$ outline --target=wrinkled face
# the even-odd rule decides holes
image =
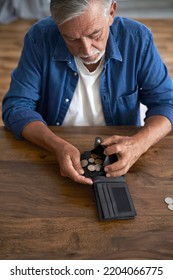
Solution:
[[[103,54],[105,50],[109,33],[109,27],[113,22],[115,14],[116,7],[115,3],[111,5],[110,10],[108,15],[104,15],[101,4],[97,1],[95,2],[93,1],[91,6],[88,7],[83,14],[62,24],[62,25],[58,26],[61,33],[63,37],[70,52],[75,56],[81,58],[84,64],[93,64],[99,61]]]

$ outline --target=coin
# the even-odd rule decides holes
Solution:
[[[85,159],[81,161],[81,165],[82,167],[86,167],[88,164],[88,160]]]
[[[95,159],[95,163],[98,164],[102,164],[103,161],[100,159]]]
[[[169,210],[173,211],[173,204],[169,204],[168,207]]]
[[[166,197],[165,200],[166,203],[169,204],[173,204],[173,199],[170,197]]]
[[[89,171],[95,171],[95,166],[93,165],[88,165],[88,167],[87,167]]]
[[[101,169],[101,165],[97,164],[96,166],[95,164],[95,169],[96,171],[100,171]]]
[[[95,159],[98,157],[97,154],[91,154],[91,157]]]
[[[94,158],[90,158],[87,160],[91,163],[94,163],[95,159],[94,161]]]

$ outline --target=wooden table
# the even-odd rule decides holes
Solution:
[[[106,222],[99,221],[96,207],[91,186],[77,184],[69,179],[60,176],[55,156],[44,150],[24,141],[19,141],[8,131],[4,127],[0,127],[0,259],[61,259],[65,260],[104,259],[173,259],[173,211],[169,211],[163,199],[168,196],[173,197],[173,133],[171,133],[142,156],[126,175],[126,179],[137,213],[136,219]],[[103,137],[115,134],[132,135],[138,129],[133,127],[78,127],[74,128],[50,127],[54,132],[76,146],[82,152],[93,147],[96,135]]]

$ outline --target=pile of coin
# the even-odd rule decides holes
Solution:
[[[90,171],[92,172],[97,171],[99,172],[101,170],[103,162],[103,160],[96,154],[91,153],[90,157],[87,159],[85,159],[81,160],[81,166],[86,168]]]
[[[167,203],[168,209],[173,211],[173,198],[169,197],[166,197],[165,200],[166,205]]]

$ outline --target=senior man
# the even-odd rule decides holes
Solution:
[[[168,134],[172,127],[173,119],[173,85],[166,68],[153,41],[151,31],[140,23],[132,20],[119,17],[115,17],[116,11],[116,2],[111,0],[52,0],[50,6],[52,17],[46,18],[34,24],[25,36],[23,50],[17,67],[12,74],[12,81],[9,89],[3,101],[3,117],[5,125],[20,139],[24,138],[50,151],[56,155],[62,177],[67,176],[77,182],[85,184],[92,184],[92,180],[83,176],[84,171],[80,163],[80,153],[78,149],[53,133],[47,126],[51,125],[74,126],[80,125],[84,126],[127,125],[140,125],[140,103],[146,105],[148,109],[146,114],[145,123],[135,135],[128,137],[114,135],[103,140],[102,144],[106,146],[105,153],[109,155],[116,153],[119,159],[117,162],[105,167],[107,177],[124,175],[137,160],[144,153],[154,144]]]

